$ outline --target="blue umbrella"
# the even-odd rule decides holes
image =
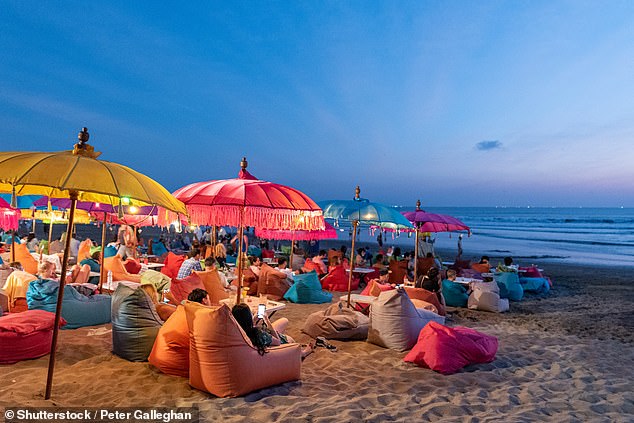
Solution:
[[[324,217],[341,221],[347,221],[352,223],[353,229],[352,247],[348,291],[348,300],[347,304],[350,308],[350,302],[352,275],[354,268],[354,260],[357,226],[361,224],[377,226],[388,229],[397,230],[408,229],[413,230],[414,226],[400,213],[395,208],[379,203],[375,203],[360,197],[360,189],[357,185],[355,192],[355,197],[351,200],[335,200],[319,202],[318,205],[322,208]]]

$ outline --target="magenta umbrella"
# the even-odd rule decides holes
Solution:
[[[11,230],[17,230],[19,225],[19,220],[21,215],[20,210],[11,207],[10,204],[1,198],[0,199],[0,228],[6,231]]]
[[[297,231],[286,230],[256,229],[255,233],[256,237],[260,238],[280,240],[291,240],[291,246],[289,262],[292,261],[294,246],[295,241],[307,241],[329,239],[337,239],[337,231],[332,225],[325,221],[325,230],[295,230]]]

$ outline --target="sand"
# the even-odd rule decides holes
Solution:
[[[266,389],[235,399],[217,398],[189,387],[186,379],[163,375],[146,363],[131,363],[112,355],[110,325],[61,332],[52,399],[46,402],[43,397],[48,357],[0,367],[0,407],[11,406],[198,406],[205,421],[304,421],[327,422],[368,421],[462,421],[476,422],[497,421],[580,421],[634,421],[634,283],[631,269],[603,268],[542,264],[556,284],[550,294],[543,296],[528,295],[522,303],[512,303],[510,313],[500,314],[452,309],[447,324],[467,326],[499,338],[497,358],[492,363],[470,366],[455,374],[446,376],[402,362],[403,354],[360,341],[344,342],[331,341],[338,347],[337,353],[320,348],[303,361],[301,381]],[[299,331],[307,314],[328,306],[291,304],[275,316],[290,318],[289,334],[304,343],[309,339]]]

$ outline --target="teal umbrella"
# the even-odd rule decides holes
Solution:
[[[318,205],[322,208],[324,217],[332,219],[336,221],[346,221],[352,223],[352,247],[349,279],[348,288],[348,299],[347,304],[350,308],[350,303],[352,276],[354,268],[354,262],[355,246],[357,227],[361,224],[372,226],[378,226],[382,228],[394,230],[415,230],[414,226],[395,208],[380,203],[370,202],[368,199],[360,198],[360,189],[357,185],[355,192],[355,197],[351,200],[335,200],[319,202]]]

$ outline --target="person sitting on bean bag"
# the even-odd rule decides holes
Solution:
[[[454,282],[456,278],[456,271],[451,269],[447,271],[447,278],[441,282],[442,293],[447,306],[456,307],[467,307],[468,297],[469,297],[467,288],[461,284]]]

